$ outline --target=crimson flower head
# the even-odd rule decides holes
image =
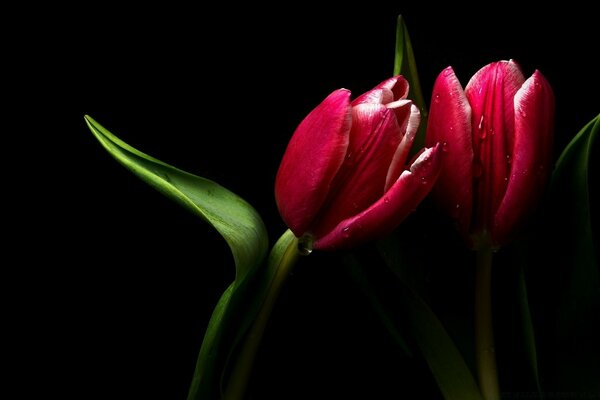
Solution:
[[[473,247],[486,246],[497,248],[508,242],[518,227],[533,210],[548,178],[552,152],[554,109],[554,97],[550,85],[537,69],[529,78],[525,78],[519,66],[512,60],[491,63],[479,70],[471,79],[464,90],[451,67],[446,68],[438,77],[434,86],[425,144],[442,143],[442,171],[432,193],[445,212],[456,221],[459,230]]]
[[[346,248],[389,234],[411,212],[430,191],[439,173],[441,162],[441,146],[435,145],[423,151],[407,168],[406,163],[420,120],[418,108],[407,98],[408,82],[401,76],[394,76],[352,101],[350,91],[342,88],[333,92],[300,123],[289,143],[276,176],[275,195],[278,208],[284,221],[296,236],[310,239],[315,249],[333,249]]]

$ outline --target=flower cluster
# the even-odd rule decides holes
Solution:
[[[440,207],[455,221],[458,229],[472,247],[497,247],[507,242],[516,228],[533,209],[547,179],[551,154],[554,101],[551,87],[538,70],[527,81],[515,61],[498,61],[485,66],[472,77],[464,91],[451,67],[444,69],[435,82],[426,137],[426,148],[413,160],[406,162],[420,122],[420,112],[408,98],[408,83],[401,75],[391,78],[351,101],[351,93],[344,89],[335,90],[301,122],[288,145],[276,177],[275,194],[280,214],[296,236],[314,240],[314,247],[320,249],[346,248],[388,234],[416,207],[431,190]]]

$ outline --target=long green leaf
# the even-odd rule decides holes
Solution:
[[[404,284],[404,296],[407,310],[414,336],[421,350],[445,400],[483,400],[478,386],[469,368],[439,319],[431,309],[414,290]]]
[[[547,246],[552,262],[562,265],[556,272],[556,282],[564,286],[562,293],[554,293],[560,300],[558,306],[556,346],[557,385],[559,390],[589,390],[600,391],[600,383],[597,378],[600,374],[600,279],[598,260],[597,232],[593,232],[593,215],[598,212],[591,200],[593,189],[598,189],[597,167],[598,160],[592,160],[592,154],[598,155],[598,134],[600,130],[600,113],[579,132],[566,148],[559,159],[553,173],[550,192],[553,206],[551,214],[555,228],[552,237],[548,239],[553,245]],[[597,168],[591,168],[595,161]]]
[[[257,212],[246,202],[238,196],[214,182],[178,169],[141,152],[130,146],[118,138],[89,116],[85,116],[85,120],[90,130],[109,153],[118,161],[145,181],[172,199],[180,203],[210,224],[222,235],[229,245],[233,254],[236,266],[237,279],[243,278],[248,271],[262,261],[267,250],[268,244],[266,229],[263,222]]]
[[[397,22],[394,67],[394,75],[403,75],[408,81],[410,85],[408,98],[412,100],[419,109],[421,113],[421,122],[412,148],[415,152],[423,148],[427,123],[428,112],[422,92],[413,50],[407,27],[403,17],[399,15]]]
[[[404,308],[412,334],[445,400],[482,400],[482,396],[472,372],[456,344],[440,320],[420,293],[422,289],[422,279],[419,275],[423,269],[423,256],[415,259],[405,246],[415,246],[414,242],[407,241],[411,237],[405,237],[405,232],[398,230],[393,235],[377,243],[377,249],[387,266],[400,282]],[[416,230],[411,227],[409,236],[418,234]]]
[[[388,332],[408,357],[413,357],[411,350],[399,328],[396,320],[393,316],[399,314],[391,311],[382,300],[378,292],[370,281],[362,266],[355,256],[347,255],[344,259],[345,269],[360,289]]]
[[[519,290],[519,301],[525,346],[527,359],[531,373],[535,382],[538,394],[542,393],[539,377],[538,366],[537,348],[535,340],[535,332],[530,308],[524,269],[522,265],[519,272],[519,280],[518,284]]]
[[[119,162],[142,179],[170,198],[178,202],[214,227],[226,240],[232,252],[236,269],[235,281],[226,289],[216,306],[206,331],[199,355],[190,391],[190,399],[210,398],[220,391],[220,377],[234,344],[240,337],[239,327],[248,325],[253,316],[248,310],[249,285],[262,263],[268,247],[266,228],[258,213],[246,202],[238,196],[214,182],[185,172],[141,152],[122,141],[89,116],[85,116],[85,120],[90,130],[106,150]]]
[[[397,279],[396,292],[391,296],[379,292],[370,282],[357,274],[364,275],[366,271],[363,264],[368,266],[367,262],[353,261],[356,265],[347,262],[350,272],[354,279],[369,296],[379,300],[376,304],[376,311],[392,335],[399,343],[402,348],[411,353],[398,327],[406,326],[415,341],[429,368],[436,382],[441,393],[446,400],[483,400],[479,388],[470,369],[458,348],[437,316],[417,291],[416,275],[406,274],[412,270],[419,269],[418,261],[412,260],[411,256],[402,251],[400,236],[396,234],[390,238],[377,242],[377,250],[382,260]],[[368,261],[372,263],[373,255],[369,255]],[[379,302],[380,298],[386,302]],[[398,319],[405,318],[404,322]]]
[[[243,345],[232,356],[229,364],[232,365],[230,373],[225,376],[224,393],[223,399],[234,400],[243,399],[250,379],[254,363],[263,335],[276,302],[285,282],[300,254],[298,248],[298,240],[288,228],[273,247],[266,262],[267,268],[262,268],[254,298],[255,304],[253,311],[254,319],[248,333],[244,335]],[[248,326],[243,326],[243,332],[247,331]]]

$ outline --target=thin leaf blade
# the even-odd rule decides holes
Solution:
[[[412,148],[414,153],[422,148],[424,144],[425,135],[427,124],[428,111],[422,91],[415,58],[410,38],[406,24],[402,15],[399,15],[397,22],[395,51],[394,64],[394,75],[403,75],[408,81],[410,86],[408,96],[420,110],[421,114],[421,122]]]
[[[406,306],[414,336],[422,353],[425,358],[443,396],[447,400],[483,400],[477,384],[470,370],[453,341],[436,315],[414,290],[405,285],[403,294],[406,302]]]

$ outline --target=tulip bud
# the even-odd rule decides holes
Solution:
[[[537,70],[526,80],[519,66],[513,60],[495,62],[485,66],[472,77],[464,91],[451,67],[446,68],[438,77],[434,86],[425,144],[442,143],[442,171],[432,193],[443,210],[456,221],[459,231],[473,247],[490,246],[495,249],[508,242],[524,220],[533,210],[548,178],[551,159],[554,111],[554,96],[549,83]]]
[[[300,123],[289,143],[277,174],[275,185],[275,197],[282,218],[297,237],[309,238],[314,244],[315,249],[334,249],[350,247],[389,234],[409,214],[430,191],[439,173],[441,148],[437,145],[425,150],[405,169],[407,158],[420,121],[420,114],[416,106],[407,98],[408,83],[401,75],[385,81],[352,101],[350,91],[343,89],[335,90]]]

